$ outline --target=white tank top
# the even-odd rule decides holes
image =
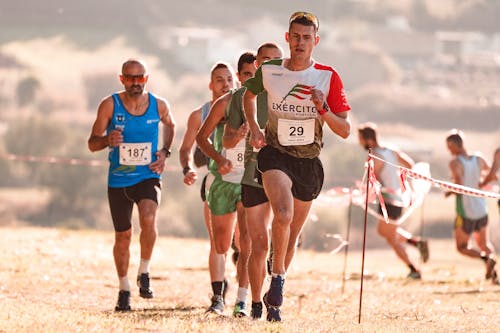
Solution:
[[[469,158],[459,155],[458,158],[463,167],[463,183],[462,185],[473,188],[478,189],[480,181],[481,172],[477,156],[472,155]],[[487,215],[487,209],[486,202],[485,198],[467,195],[462,195],[462,200],[464,213],[467,218],[472,219],[478,219],[483,217]]]
[[[403,199],[402,196],[401,179],[399,168],[384,163],[381,170],[379,174],[379,182],[383,185],[382,192],[385,201],[390,204],[395,206],[404,207]],[[390,149],[382,147],[374,148],[374,154],[388,162],[398,166],[398,161],[397,154]]]

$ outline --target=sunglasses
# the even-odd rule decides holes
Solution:
[[[289,20],[289,24],[293,23],[295,20],[299,19],[304,18],[311,22],[315,27],[317,31],[319,28],[319,21],[315,15],[311,13],[300,11],[301,12],[296,12],[292,14]]]
[[[123,80],[127,82],[136,82],[141,83],[141,84],[146,82],[148,78],[148,75],[146,74],[133,75],[129,74],[123,74],[121,75],[120,75]]]

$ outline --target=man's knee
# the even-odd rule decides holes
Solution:
[[[252,256],[259,257],[257,258],[266,257],[269,250],[269,244],[267,238],[268,237],[259,237],[256,239],[252,239],[251,246],[251,252]]]
[[[461,242],[457,242],[456,245],[457,251],[460,253],[465,253],[468,248],[468,244],[466,243]]]
[[[130,246],[132,236],[131,229],[128,230],[123,232],[116,232],[115,235],[115,247],[120,249],[127,248]]]
[[[291,209],[291,207],[282,206],[278,206],[274,211],[275,219],[279,224],[284,225],[290,225],[292,221],[293,217],[293,209]]]

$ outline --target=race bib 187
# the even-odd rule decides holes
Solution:
[[[152,145],[150,141],[145,143],[123,143],[120,145],[119,156],[120,164],[125,165],[147,165],[151,163],[152,157],[152,150],[151,152]]]
[[[279,118],[278,121],[278,139],[280,144],[284,146],[303,145],[309,144],[314,142],[315,119],[300,120],[294,119],[283,119]]]

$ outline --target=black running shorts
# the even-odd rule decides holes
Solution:
[[[131,227],[131,220],[133,205],[143,199],[148,199],[153,200],[157,205],[161,200],[161,181],[157,178],[150,178],[139,183],[128,187],[116,188],[108,187],[108,200],[115,231],[119,232],[128,231]]]
[[[289,176],[292,181],[292,193],[295,198],[304,201],[310,201],[316,198],[320,194],[324,179],[324,173],[322,164],[318,157],[310,159],[308,158],[298,158],[282,152],[271,146],[267,145],[259,151],[257,158],[259,174],[269,170],[276,169],[280,170]],[[261,175],[258,183],[262,183]]]
[[[208,174],[206,174],[203,179],[201,184],[200,193],[201,200],[204,202],[206,201],[206,182]]]
[[[244,184],[241,184],[241,189],[242,203],[245,208],[249,208],[268,202],[268,199],[263,188]]]
[[[386,203],[385,204],[386,208],[388,217],[393,220],[396,220],[401,217],[402,213],[402,207],[396,206]],[[380,204],[379,203],[378,209],[378,213],[381,215],[383,215],[382,208]]]
[[[473,233],[474,232],[479,232],[481,228],[486,227],[488,223],[488,215],[478,219],[470,219],[459,216],[456,217],[455,222],[455,229],[457,228],[461,228],[465,233],[469,235]]]

